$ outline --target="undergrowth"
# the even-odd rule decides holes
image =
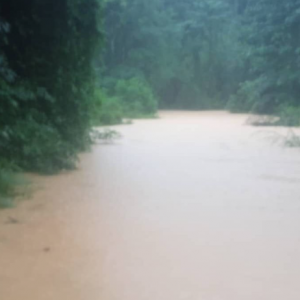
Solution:
[[[25,179],[19,172],[17,167],[11,163],[4,160],[0,160],[0,208],[9,208],[13,206],[17,197],[26,194],[26,187],[28,186],[28,182]]]
[[[137,77],[133,77],[128,79],[114,79],[108,80],[109,84],[105,87],[96,91],[93,112],[93,125],[110,125],[123,124],[125,120],[136,119],[155,118],[158,105],[158,100],[149,84],[144,79]]]

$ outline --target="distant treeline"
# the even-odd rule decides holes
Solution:
[[[105,67],[98,70],[102,80],[101,84],[109,95],[116,95],[116,87],[119,81],[137,78],[151,89],[162,108],[194,109],[222,109],[227,108],[233,111],[254,111],[260,113],[297,113],[299,122],[299,113],[300,71],[300,0],[138,0],[109,0],[105,9],[105,30],[106,36],[104,56]]]

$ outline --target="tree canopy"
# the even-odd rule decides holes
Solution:
[[[75,153],[86,145],[90,126],[89,111],[92,104],[93,87],[95,82],[93,63],[94,57],[101,39],[101,22],[100,5],[98,0],[66,0],[55,2],[49,0],[37,1],[33,0],[27,1],[12,0],[0,2],[0,28],[1,32],[0,73],[0,91],[1,95],[0,116],[0,144],[1,156],[13,161],[19,166],[26,169],[51,172],[55,170],[72,166],[75,158]]]
[[[273,112],[283,105],[299,105],[298,95],[299,83],[299,16],[300,2],[296,0],[281,1],[261,0],[156,0],[152,1],[140,0],[112,0],[107,3],[105,10],[105,21],[106,43],[104,54],[105,66],[102,70],[103,86],[110,90],[114,80],[129,78],[137,76],[145,79],[158,97],[161,107],[175,108],[208,109],[228,107],[233,110],[246,111],[253,109],[259,112]]]

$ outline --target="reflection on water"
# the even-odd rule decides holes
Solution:
[[[299,280],[300,276],[300,154],[295,150],[281,148],[254,134],[260,129],[244,125],[248,116],[227,114],[222,112],[163,112],[160,119],[135,121],[135,125],[118,127],[124,138],[112,145],[96,146],[92,153],[83,154],[79,171],[46,178],[35,176],[33,180],[38,188],[32,200],[23,203],[15,209],[0,212],[0,299],[11,300],[72,300],[202,300],[298,300],[300,296]]]

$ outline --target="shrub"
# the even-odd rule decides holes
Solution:
[[[76,157],[76,150],[68,143],[63,141],[62,137],[58,131],[52,126],[50,124],[37,122],[34,118],[29,117],[23,120],[19,120],[12,126],[2,132],[2,143],[1,147],[5,158],[15,162],[21,169],[32,171],[38,171],[44,173],[53,173],[62,169],[69,169],[75,167]]]
[[[108,96],[106,93],[99,89],[97,89],[95,93],[95,95],[94,108],[92,113],[93,115],[93,121],[94,125],[114,125],[122,123],[123,114],[123,110],[121,102],[119,98],[117,97]]]
[[[251,112],[257,114],[274,114],[280,103],[287,102],[287,96],[285,93],[275,89],[273,81],[274,80],[266,76],[260,76],[253,80],[249,80],[242,83],[239,88],[236,94],[232,96],[227,104],[227,109],[233,112]]]
[[[13,201],[15,194],[15,189],[18,184],[18,179],[13,170],[16,169],[13,165],[6,160],[2,159],[0,159],[0,208],[5,208],[10,207],[13,205]]]
[[[246,81],[240,85],[240,87],[236,94],[231,96],[225,108],[232,112],[247,112],[252,111],[256,113],[262,112],[260,108],[256,107],[258,102],[261,98],[259,82],[255,81]]]
[[[9,170],[4,169],[0,169],[0,208],[4,208],[11,207],[12,205],[13,193],[15,185],[15,179],[11,171]]]
[[[278,124],[284,126],[300,126],[300,107],[298,107],[287,105],[283,105],[281,106],[280,106],[277,113],[280,119],[279,120]]]
[[[157,109],[157,100],[151,88],[148,83],[144,80],[138,77],[134,77],[130,79],[126,79],[118,80],[116,84],[114,89],[114,93],[122,102],[124,112],[124,116],[130,118],[134,118],[152,115],[154,115]]]

